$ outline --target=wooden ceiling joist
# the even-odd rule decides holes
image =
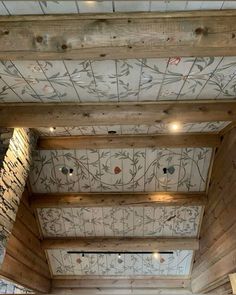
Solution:
[[[215,147],[219,146],[221,141],[219,135],[215,134],[174,134],[176,135],[170,134],[172,135],[117,135],[95,136],[82,136],[60,137],[43,137],[39,139],[38,144],[38,149],[47,150],[51,150],[82,149],[93,149],[116,148],[153,148],[157,147],[162,148],[171,148],[194,147]]]
[[[199,243],[198,239],[192,238],[169,238],[147,237],[88,237],[84,238],[80,237],[78,238],[58,238],[44,239],[41,245],[44,250],[53,249],[67,249],[81,251],[113,251],[124,252],[131,251],[138,252],[149,251],[153,252],[157,251],[180,250],[199,250]]]
[[[0,127],[53,127],[90,126],[131,125],[147,124],[150,125],[158,123],[169,123],[177,121],[181,123],[207,122],[218,121],[236,121],[236,100],[203,100],[199,101],[179,101],[161,102],[125,103],[92,103],[88,104],[62,103],[55,103],[45,104],[41,103],[7,104],[0,105]]]
[[[81,207],[126,206],[179,206],[204,205],[206,202],[206,193],[176,193],[172,192],[142,193],[113,193],[53,193],[37,194],[33,194],[31,200],[31,204],[33,208],[62,208],[67,207],[71,208],[76,207]]]
[[[52,279],[52,289],[64,289],[71,288],[72,291],[75,288],[94,288],[98,289],[103,288],[112,288],[114,291],[118,289],[131,288],[131,290],[135,289],[148,288],[166,288],[170,289],[172,288],[181,289],[190,287],[190,283],[189,279],[185,278],[178,277],[166,277],[166,278],[155,276],[152,277],[148,276],[144,276],[137,278],[119,278],[121,277],[105,278],[106,277],[94,279],[92,275],[90,279],[85,276],[85,278],[81,277],[79,278],[77,277],[73,279],[73,277],[67,279],[66,277],[62,278]],[[83,289],[77,289],[77,292],[81,294]],[[174,294],[178,294],[179,294],[177,289]],[[162,294],[172,294],[174,293],[161,293]],[[141,294],[146,294],[146,290]],[[92,290],[90,290],[91,294],[93,294]],[[120,290],[120,294],[124,294]],[[126,293],[130,295],[130,292]]]
[[[117,13],[69,15],[21,16],[0,16],[1,30],[0,59],[19,60],[27,59],[44,60],[79,59],[112,59],[158,57],[183,56],[218,56],[235,55],[236,45],[234,37],[236,29],[236,12],[232,10],[224,11],[195,11],[160,13],[156,12],[148,13]]]

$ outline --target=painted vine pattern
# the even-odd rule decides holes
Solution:
[[[73,151],[69,151],[62,154],[57,151],[39,152],[35,155],[32,167],[31,182],[32,187],[40,185],[42,191],[50,191],[50,187],[53,185],[60,191],[71,191],[75,190],[75,185],[79,183],[81,191],[88,191],[92,186],[96,185],[98,191],[122,191],[124,187],[128,190],[138,190],[143,183],[147,190],[150,183],[155,181],[157,191],[166,191],[176,189],[184,191],[199,190],[192,180],[193,176],[205,185],[206,179],[205,169],[208,171],[211,149],[206,148],[186,148],[171,150],[172,149],[134,150],[117,150],[112,154],[107,150],[89,150],[83,155],[76,157]],[[68,162],[66,167],[75,169],[73,177],[65,177],[60,171],[63,166],[65,166],[64,161]],[[150,151],[155,155],[150,163],[147,163],[147,155]],[[122,165],[111,165],[113,159],[118,160]],[[195,169],[194,175],[191,175],[190,166]],[[209,162],[201,168],[207,157]],[[125,172],[123,167],[125,164]]]
[[[73,64],[67,61],[61,62],[58,66],[57,61],[21,62],[19,67],[18,62],[5,61],[1,61],[0,66],[1,85],[0,92],[0,102],[8,101],[12,94],[15,94],[19,101],[45,102],[56,101],[108,101],[143,100],[143,95],[152,89],[152,96],[149,100],[168,99],[188,99],[197,98],[202,91],[209,88],[211,98],[235,98],[236,92],[236,73],[235,69],[236,63],[232,58],[219,58],[211,57],[185,58],[175,57],[168,59],[151,59],[104,61],[109,63],[108,67],[113,69],[109,72],[106,71],[106,63],[101,70],[102,62],[86,60],[73,62]],[[190,72],[185,72],[188,67]],[[167,65],[163,69],[163,63]]]

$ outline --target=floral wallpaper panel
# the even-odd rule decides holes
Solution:
[[[141,207],[103,207],[81,208],[47,208],[37,209],[40,226],[44,237],[75,237],[98,236],[142,236],[175,237],[197,237],[199,232],[200,222],[203,211],[202,206],[190,206],[182,207],[178,206],[146,207]]]
[[[12,282],[8,281],[4,279],[0,279],[0,294],[33,294],[35,293],[30,290],[18,285],[19,284],[15,284]]]
[[[172,133],[171,124],[159,123],[152,125],[124,125],[102,126],[93,126],[71,127],[55,127],[52,133],[51,128],[45,128],[43,127],[35,129],[39,136],[63,136],[86,135],[106,135],[112,132],[119,135],[136,134],[165,134]],[[213,133],[217,133],[227,126],[231,122],[224,121],[219,122],[213,122],[191,123],[185,123],[181,125],[178,132],[185,133],[191,133],[198,132],[196,133],[204,132]]]
[[[120,260],[116,254],[85,254],[83,258],[81,254],[68,254],[66,250],[55,249],[53,250],[48,250],[47,252],[53,275],[81,275],[116,276],[143,276],[147,275],[158,276],[186,276],[190,274],[191,267],[191,263],[193,256],[193,251],[189,250],[181,250],[173,251],[173,254],[161,254],[159,259],[154,258],[152,254],[121,254]]]
[[[31,1],[29,2],[12,0],[8,1],[0,1],[0,15],[37,14],[50,14],[73,13],[97,13],[102,12],[106,13],[109,12],[150,11],[164,11],[197,10],[214,9],[218,10],[223,9],[235,9],[236,7],[234,1],[163,1],[138,1],[134,6],[132,1],[103,1],[59,0],[37,1]]]
[[[235,57],[207,57],[189,58],[173,57],[168,59],[164,58],[146,59],[113,60],[97,61],[90,60],[72,61],[0,61],[0,103],[9,102],[104,102],[137,101],[177,100],[206,99],[234,99],[236,94],[235,89],[236,78],[235,68],[236,64]]]
[[[33,158],[33,163],[30,176],[30,181],[33,192],[43,193],[46,192],[80,192],[139,191],[204,191],[206,187],[208,173],[212,152],[212,148],[178,148],[174,149],[162,148],[163,149],[155,148],[153,149],[147,148],[145,149],[128,149],[72,150],[62,150],[36,151]],[[68,174],[71,168],[72,173]]]

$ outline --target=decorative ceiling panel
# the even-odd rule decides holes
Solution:
[[[173,133],[171,126],[173,125],[169,124],[162,123],[149,126],[150,125],[124,125],[102,126],[93,126],[71,127],[54,127],[53,131],[49,128],[41,128],[33,129],[41,136],[64,136],[87,135],[105,135],[111,132],[119,135],[132,134],[164,134]],[[227,126],[231,122],[205,122],[203,123],[186,123],[181,125],[177,133],[197,133],[201,132],[205,133],[216,133],[220,131]]]
[[[30,181],[33,191],[41,193],[46,192],[89,192],[128,191],[204,191],[206,187],[208,173],[212,152],[212,148],[194,148],[156,149],[145,148],[141,149],[109,149],[91,150],[37,151],[34,156],[34,160],[30,177]],[[66,172],[72,169],[71,176]]]
[[[53,275],[90,275],[113,276],[135,276],[135,277],[148,275],[157,276],[186,276],[190,274],[191,267],[191,263],[193,256],[193,251],[181,250],[173,251],[173,254],[161,255],[160,259],[155,259],[152,254],[121,254],[121,258],[119,260],[117,255],[113,254],[85,254],[83,258],[80,254],[68,254],[66,250],[58,250],[48,250],[47,252]]]
[[[222,57],[188,58],[175,57],[169,58],[116,60],[94,61],[87,60],[82,61],[0,61],[0,102],[105,102],[138,101],[212,99],[234,99],[236,95],[236,64],[235,57]]]
[[[201,218],[203,212],[202,207],[198,206],[179,207],[179,206],[164,206],[160,207],[104,207],[82,208],[49,208],[37,209],[37,211],[42,233],[44,237],[76,237],[99,236],[135,236],[133,237],[142,236],[173,237],[194,237],[198,236]]]
[[[150,11],[172,11],[195,10],[216,9],[214,10],[229,9],[235,9],[236,5],[235,1],[166,1],[136,1],[134,6],[134,1],[85,1],[67,0],[59,1],[61,0],[41,1],[22,1],[11,0],[9,1],[0,1],[0,14],[3,15],[35,14],[51,14],[74,13],[81,13],[118,12],[141,11],[149,12]]]
[[[34,292],[21,286],[10,281],[4,279],[0,279],[0,294],[34,294]]]

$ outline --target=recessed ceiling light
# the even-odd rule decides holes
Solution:
[[[50,132],[54,132],[56,129],[56,127],[50,127],[49,131],[50,129]]]
[[[172,132],[176,132],[180,130],[181,126],[180,123],[176,122],[170,124],[170,129]]]
[[[85,2],[89,5],[94,5],[95,1],[87,1]]]
[[[154,258],[158,260],[159,260],[160,256],[161,255],[157,252],[154,252],[153,255]]]

